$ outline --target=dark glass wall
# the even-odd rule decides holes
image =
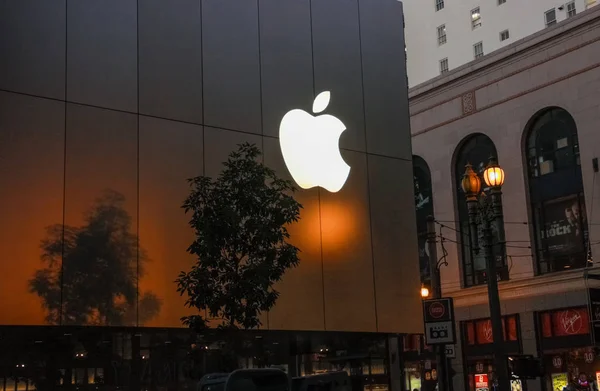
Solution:
[[[419,261],[421,282],[426,284],[431,281],[431,272],[429,262],[429,252],[427,244],[427,220],[428,216],[434,216],[433,197],[431,174],[429,167],[424,159],[419,156],[413,156],[413,166],[414,186],[417,230],[418,236]]]
[[[487,136],[483,134],[472,134],[462,141],[456,153],[455,162],[455,171],[457,206],[458,212],[460,245],[463,277],[463,285],[467,286],[486,284],[486,266],[483,251],[476,252],[471,242],[468,209],[464,193],[461,186],[462,179],[467,164],[471,164],[473,169],[480,177],[483,191],[487,191],[483,175],[491,156],[497,158],[497,152],[493,141]],[[497,267],[501,268],[507,264],[505,258],[500,252],[495,254]],[[492,229],[493,242],[497,245],[497,233],[495,225]],[[482,226],[478,224],[478,234],[481,244],[482,236]]]
[[[420,312],[417,243],[411,182],[412,174],[404,44],[401,3],[391,0],[310,2],[306,0],[256,1],[185,0],[163,1],[108,0],[87,2],[30,0],[6,3],[0,15],[0,45],[0,76],[0,245],[6,258],[0,265],[4,281],[0,286],[0,324],[19,325],[43,324],[178,327],[181,317],[191,312],[176,292],[175,277],[195,261],[185,252],[193,237],[180,206],[188,191],[186,179],[198,175],[218,175],[228,154],[242,142],[256,143],[264,152],[264,161],[283,177],[289,178],[277,140],[280,119],[292,108],[310,111],[314,97],[323,90],[332,91],[331,103],[326,113],[337,116],[347,127],[340,140],[343,158],[352,166],[347,183],[338,194],[315,188],[296,193],[304,207],[301,221],[292,228],[292,241],[302,249],[300,266],[286,274],[277,308],[263,316],[264,327],[274,329],[420,332],[419,316],[408,319],[402,314]]]
[[[586,267],[589,249],[588,226],[582,176],[576,123],[568,112],[563,109],[554,107],[543,110],[534,117],[526,130],[526,153],[528,165],[528,177],[533,224],[533,233],[536,252],[537,270],[540,274],[576,268]]]

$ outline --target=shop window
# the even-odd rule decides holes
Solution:
[[[463,285],[467,287],[486,284],[486,265],[483,251],[475,252],[471,243],[468,209],[461,186],[461,181],[467,163],[471,164],[473,168],[481,177],[481,181],[484,185],[483,173],[491,156],[497,157],[497,152],[495,146],[490,138],[482,134],[473,134],[461,142],[455,154],[455,192],[459,224],[458,228],[459,244],[461,251],[461,257],[463,277]],[[506,258],[503,250],[499,248],[497,227],[493,226],[492,230],[496,264],[499,278],[507,279],[506,266]],[[482,231],[480,226],[479,235],[482,236]]]
[[[467,345],[480,345],[493,344],[492,324],[490,318],[475,320],[465,322],[463,327],[465,338]],[[513,342],[518,341],[518,316],[516,315],[503,316],[503,330],[505,342]]]
[[[594,389],[589,387],[590,383],[600,377],[600,362],[597,349],[592,346],[592,339],[590,333],[589,313],[587,307],[575,307],[539,313],[538,320],[538,333],[541,334],[540,345],[542,352],[543,363],[546,373],[543,380],[546,384],[546,389],[561,390],[569,383],[575,384],[577,389],[587,390]]]
[[[570,114],[561,108],[551,108],[541,112],[528,124],[526,149],[528,168],[529,187],[538,273],[542,274],[576,268],[585,267],[587,263],[588,237],[587,220],[576,125]]]
[[[419,259],[421,282],[425,284],[430,284],[431,278],[429,263],[429,256],[427,242],[427,217],[434,215],[431,176],[430,170],[424,159],[418,156],[413,156],[413,169],[414,187],[417,229],[419,252]]]
[[[543,338],[566,337],[580,335],[586,335],[590,333],[589,317],[587,308],[583,307],[579,308],[575,308],[551,311],[552,312],[545,312],[540,314],[540,320]]]

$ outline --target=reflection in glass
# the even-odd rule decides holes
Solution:
[[[434,215],[433,204],[433,197],[432,193],[431,174],[429,168],[425,160],[418,156],[413,156],[413,172],[414,184],[415,204],[417,220],[417,228],[419,252],[419,258],[421,282],[426,283],[431,280],[429,261],[429,256],[427,242],[427,217]]]
[[[459,231],[463,269],[464,286],[470,286],[483,284],[486,282],[485,275],[486,266],[483,251],[475,252],[471,244],[469,221],[468,211],[464,193],[461,187],[461,182],[465,169],[466,164],[470,163],[473,167],[473,170],[480,176],[481,182],[485,186],[483,174],[491,156],[497,157],[497,152],[495,146],[490,138],[482,134],[474,134],[464,141],[457,154],[455,169],[456,193],[460,227]],[[498,244],[498,236],[496,224],[492,225],[493,244]],[[505,266],[505,257],[501,255],[496,257],[496,263],[498,268]],[[479,227],[478,233],[480,240],[482,237],[482,227]]]
[[[132,233],[132,218],[124,208],[125,199],[123,195],[110,189],[96,199],[95,204],[84,214],[84,225],[77,227],[57,224],[47,228],[47,235],[41,242],[43,268],[38,270],[29,282],[29,290],[41,298],[43,306],[47,313],[46,319],[49,324],[80,325],[131,325],[142,324],[156,316],[160,310],[161,303],[158,297],[151,292],[140,293],[138,305],[138,278],[143,276],[144,272],[143,266],[147,259],[143,250],[138,248],[138,236]]]
[[[565,110],[558,108],[550,108],[538,115],[529,128],[526,150],[528,161],[530,195],[532,206],[538,268],[539,274],[583,267],[587,264],[589,247],[588,232],[588,223],[586,213],[576,124],[571,115]]]

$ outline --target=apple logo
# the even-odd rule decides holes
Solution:
[[[279,136],[280,145],[285,163],[294,180],[301,188],[306,189],[319,186],[331,192],[337,192],[342,188],[348,177],[351,168],[342,158],[339,147],[339,138],[346,127],[339,119],[331,115],[314,116],[300,109],[294,109],[285,114],[280,123]],[[314,99],[312,111],[316,114],[325,110],[330,100],[330,91],[323,91]]]

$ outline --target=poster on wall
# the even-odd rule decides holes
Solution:
[[[475,374],[475,387],[476,391],[489,391],[489,387],[488,374]]]
[[[521,380],[519,379],[512,379],[511,382],[511,391],[523,391],[523,385]]]
[[[584,251],[584,237],[587,233],[585,230],[585,214],[581,214],[579,201],[577,197],[573,197],[564,201],[549,203],[544,206],[544,217],[545,223],[542,228],[540,234],[545,246],[549,253],[558,255],[567,254]]]
[[[567,386],[568,384],[568,374],[566,373],[556,373],[551,375],[552,383],[552,391],[563,391],[563,388]]]

